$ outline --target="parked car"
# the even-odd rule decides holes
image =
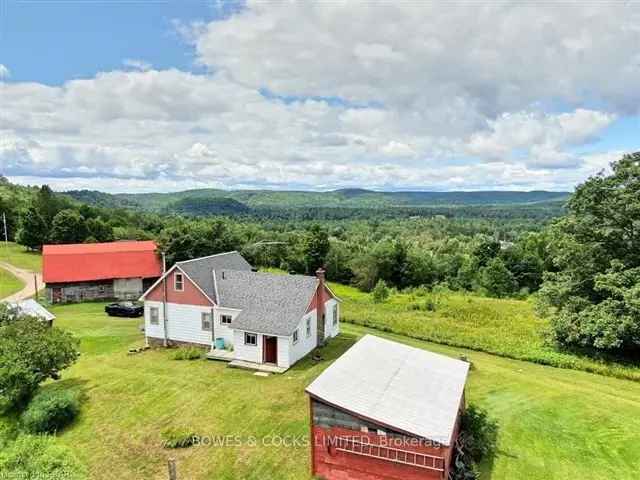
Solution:
[[[123,302],[118,302],[109,304],[105,307],[105,311],[109,316],[128,317],[139,317],[143,316],[144,312],[144,306],[139,303],[127,301]]]

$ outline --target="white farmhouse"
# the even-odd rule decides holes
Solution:
[[[173,345],[186,344],[202,345],[211,348],[210,357],[230,361],[232,365],[281,372],[287,369],[314,349],[339,333],[339,300],[325,283],[324,270],[318,270],[317,276],[283,275],[253,271],[251,266],[237,251],[175,263],[141,298],[145,304],[145,334],[149,344]]]

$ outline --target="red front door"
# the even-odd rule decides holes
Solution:
[[[264,336],[264,363],[270,363],[277,364],[277,337],[272,337]]]

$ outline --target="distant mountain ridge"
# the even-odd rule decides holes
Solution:
[[[566,192],[532,191],[457,191],[448,192],[410,191],[382,192],[357,188],[347,188],[322,192],[304,191],[240,190],[200,189],[168,193],[112,194],[88,190],[76,190],[63,193],[79,201],[104,207],[138,209],[148,211],[196,216],[219,215],[264,215],[266,211],[269,216],[278,215],[282,212],[303,209],[328,212],[333,217],[337,210],[358,211],[360,216],[366,216],[367,211],[397,212],[400,216],[445,214],[450,215],[469,213],[473,216],[481,215],[483,210],[490,212],[510,210],[528,212],[536,211],[542,216],[551,217],[561,213],[564,203],[570,194]]]
[[[112,194],[88,190],[73,190],[64,193],[78,200],[96,204],[107,204],[123,206],[136,206],[151,210],[161,210],[176,202],[187,198],[212,199],[231,199],[251,207],[262,206],[353,207],[359,208],[374,207],[408,207],[454,205],[500,205],[523,204],[566,200],[570,192],[530,191],[453,191],[445,192],[423,191],[405,191],[381,192],[363,189],[350,188],[323,192],[303,191],[241,190],[199,189],[168,193]]]

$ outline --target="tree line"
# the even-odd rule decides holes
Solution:
[[[255,266],[279,268],[291,273],[312,274],[321,266],[325,268],[329,280],[353,285],[365,291],[371,291],[380,283],[396,289],[443,286],[452,290],[471,291],[494,297],[525,297],[534,293],[539,313],[550,318],[553,340],[561,345],[609,351],[639,352],[640,347],[640,154],[635,152],[614,163],[610,174],[600,173],[579,186],[566,205],[566,214],[554,221],[513,218],[448,218],[438,215],[429,217],[310,220],[304,219],[207,217],[198,218],[89,206],[54,193],[46,185],[24,196],[22,207],[11,205],[17,214],[8,218],[17,242],[29,248],[38,248],[44,243],[64,243],[140,239],[156,239],[170,264],[174,262],[237,249]]]

